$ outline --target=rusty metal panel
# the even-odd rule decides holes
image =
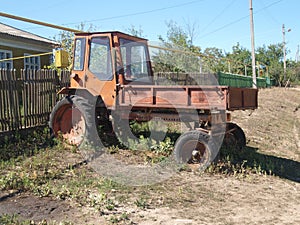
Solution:
[[[191,105],[195,106],[198,109],[210,109],[225,110],[226,108],[226,97],[225,93],[226,89],[224,89],[221,87],[215,87],[211,86],[213,87],[204,87],[192,88],[190,89],[190,93]]]
[[[237,110],[256,109],[258,106],[258,89],[248,88],[237,88],[229,87],[228,90],[227,109],[230,110]]]
[[[119,105],[122,106],[148,107],[161,108],[170,108],[193,109],[205,109],[209,110],[211,109],[226,110],[226,89],[224,88],[213,86],[209,87],[187,86],[147,86],[137,85],[133,86],[129,85],[124,85],[121,89],[119,95]]]
[[[156,99],[155,103],[158,105],[165,105],[167,104],[173,106],[174,108],[183,107],[187,107],[189,106],[188,95],[186,88],[182,87],[174,88],[167,87],[163,88],[159,88],[155,89],[155,99]]]
[[[179,87],[174,88],[170,87],[158,86],[157,87],[153,86],[144,86],[140,85],[132,86],[130,85],[126,86],[126,85],[121,88],[120,99],[120,105],[125,106],[148,107],[161,107],[172,108],[182,106],[187,107],[187,101],[185,100],[187,97],[185,90]]]
[[[146,87],[142,86],[134,86],[134,87],[130,85],[126,86],[122,86],[119,93],[119,104],[122,105],[126,106],[141,105],[146,105],[153,104],[153,99],[152,94],[153,90],[152,90],[151,86]]]

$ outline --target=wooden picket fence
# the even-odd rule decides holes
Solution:
[[[30,128],[38,126],[46,125],[49,119],[50,113],[56,102],[58,97],[56,94],[59,89],[69,85],[69,71],[62,71],[58,74],[56,70],[21,70],[20,74],[17,78],[16,70],[12,70],[0,69],[0,132],[3,132],[19,130]]]

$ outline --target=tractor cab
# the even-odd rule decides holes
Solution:
[[[73,53],[73,58],[71,78],[71,85],[60,92],[61,93],[69,94],[70,90],[85,89],[93,95],[96,96],[101,96],[107,107],[110,107],[114,105],[118,89],[117,87],[128,84],[132,82],[152,84],[152,73],[150,59],[146,39],[136,37],[119,32],[98,32],[96,33],[77,33],[75,37]]]

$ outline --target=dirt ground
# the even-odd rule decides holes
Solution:
[[[88,206],[78,206],[75,201],[57,199],[50,197],[38,197],[28,192],[20,192],[8,191],[0,193],[0,215],[7,214],[17,214],[20,218],[38,221],[44,220],[60,222],[68,221],[72,224],[151,224],[155,225],[218,224],[300,224],[300,89],[294,88],[273,88],[259,90],[259,108],[254,111],[237,111],[232,114],[233,121],[240,125],[245,132],[247,139],[247,149],[254,152],[258,159],[266,160],[264,171],[274,170],[271,176],[265,173],[241,174],[232,175],[213,173],[199,173],[188,171],[182,171],[162,183],[150,186],[132,188],[111,191],[116,198],[122,196],[122,201],[116,200],[117,204],[114,209],[108,213],[100,213]],[[137,196],[142,196],[148,201],[139,208],[136,203]],[[279,164],[280,169],[276,170]],[[83,168],[88,166],[83,164]],[[114,220],[110,218],[120,218]]]

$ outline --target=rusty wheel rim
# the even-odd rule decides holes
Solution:
[[[86,128],[85,125],[85,120],[80,110],[74,107],[70,104],[60,108],[56,114],[55,113],[53,128],[54,134],[57,136],[61,135],[63,139],[67,141],[70,144],[78,146],[83,142]]]
[[[208,150],[206,144],[205,144],[202,142],[195,140],[191,140],[187,142],[181,148],[185,150],[182,153],[182,161],[191,164],[202,164],[206,162],[209,159],[208,154]]]

